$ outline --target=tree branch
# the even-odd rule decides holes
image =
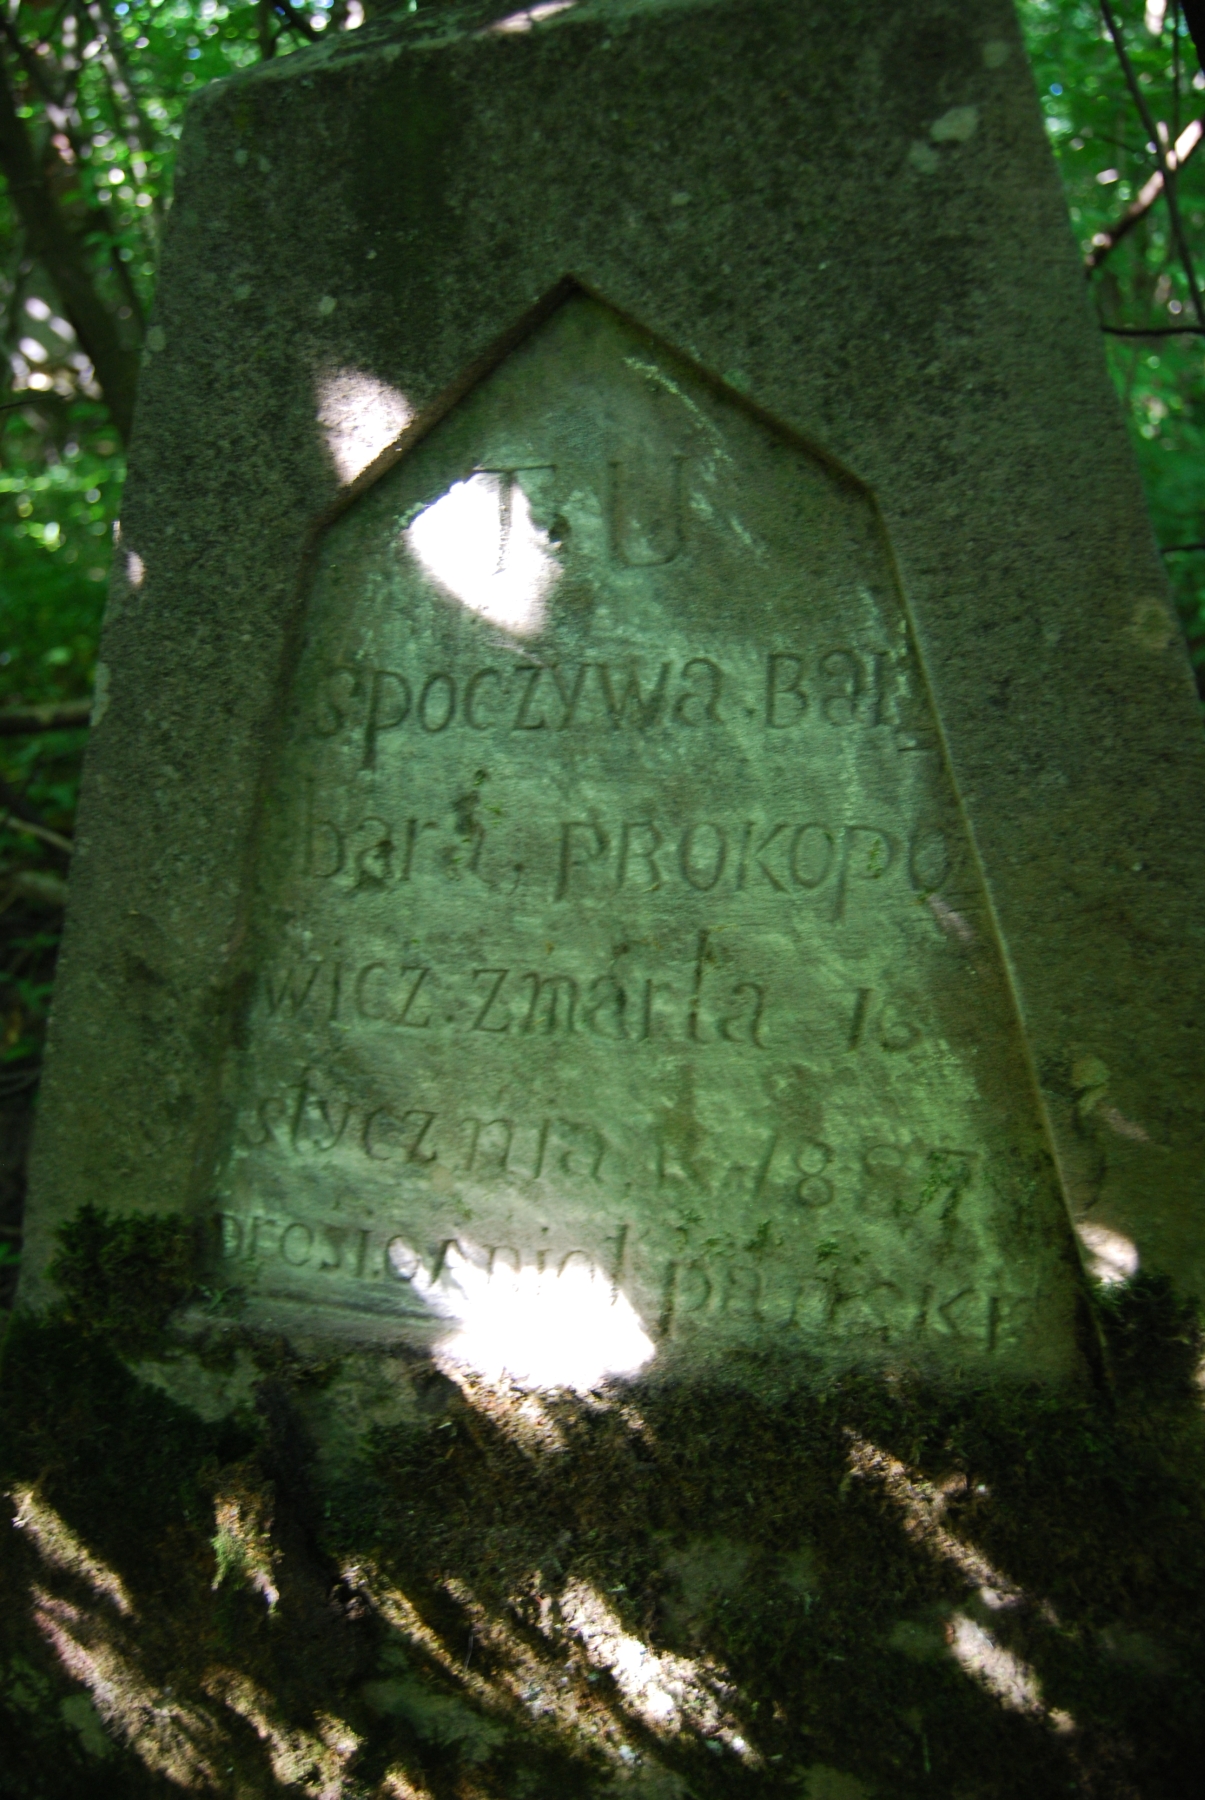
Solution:
[[[1202,300],[1176,197],[1174,169],[1169,168],[1157,127],[1149,108],[1126,49],[1121,30],[1109,0],[1100,0],[1101,13],[1119,60],[1133,99],[1148,135],[1161,173],[1173,233],[1199,323],[1205,327],[1205,305]]]
[[[0,708],[0,736],[30,735],[59,730],[80,728],[88,724],[93,703],[86,701],[43,705],[25,708]]]
[[[130,145],[131,150],[138,148],[147,156],[153,154],[157,146],[154,128],[144,110],[134,86],[133,76],[120,30],[106,0],[94,0],[87,10],[95,25],[101,30],[106,41],[105,58],[106,72],[115,103],[114,110],[120,116],[122,106],[125,110],[124,123],[127,133],[132,133],[134,140]]]
[[[1182,68],[1181,53],[1181,14],[1179,0],[1172,0],[1171,16],[1172,46],[1172,139],[1178,140],[1180,133],[1181,79]]]
[[[72,853],[72,841],[51,829],[20,818],[10,812],[0,815],[0,827],[34,837],[67,855]]]
[[[74,92],[54,96],[36,62],[13,28],[3,24],[3,29],[28,76],[32,67],[34,72],[30,77],[42,96],[52,123],[64,135],[76,162],[77,170],[82,170],[90,145],[86,146],[78,127],[78,115],[73,124]],[[124,260],[113,251],[114,273],[138,326],[140,335],[145,328],[145,316],[142,303]],[[109,206],[103,199],[97,198],[92,205],[105,233],[115,242],[118,236]],[[120,103],[110,83],[110,96],[113,101],[115,115],[120,115]]]
[[[1085,271],[1090,274],[1099,267],[1110,253],[1149,211],[1164,190],[1164,178],[1161,170],[1157,170],[1142,187],[1134,200],[1109,231],[1094,236],[1092,249],[1084,259]],[[1205,137],[1205,121],[1197,119],[1192,121],[1177,138],[1173,148],[1166,157],[1169,169],[1179,171]]]
[[[6,782],[0,779],[0,824],[7,823],[13,828],[26,829],[50,843],[59,835],[52,831],[44,817]]]
[[[1200,66],[1205,70],[1205,0],[1181,0],[1181,12],[1195,46]]]
[[[21,37],[14,24],[6,20],[0,20],[0,29],[11,45],[27,78],[36,89],[47,105],[59,106],[63,104],[62,97],[53,90],[47,78],[45,70],[37,56]]]
[[[314,29],[303,15],[299,14],[289,0],[272,0],[274,10],[280,14],[285,23],[301,33],[310,42],[317,42],[321,34]]]
[[[114,423],[123,437],[128,438],[138,377],[138,355],[122,343],[115,319],[106,306],[89,271],[82,243],[66,224],[43,173],[37,164],[25,124],[18,116],[8,73],[0,54],[0,170],[6,178],[10,199],[24,227],[28,249],[44,266],[58,290],[65,311],[95,371]]]
[[[1122,327],[1101,324],[1100,328],[1104,334],[1124,337],[1153,338],[1188,335],[1205,335],[1205,326],[1188,323],[1184,325],[1153,327]]]

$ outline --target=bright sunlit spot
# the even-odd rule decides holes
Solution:
[[[318,417],[324,431],[329,452],[341,483],[351,483],[407,427],[413,416],[413,407],[399,390],[369,374],[345,367],[325,374],[318,380]]]
[[[1139,1257],[1136,1245],[1122,1234],[1102,1225],[1093,1223],[1081,1223],[1076,1226],[1076,1233],[1088,1253],[1089,1269],[1092,1276],[1104,1286],[1118,1285],[1130,1279],[1139,1269]]]
[[[505,34],[523,33],[531,30],[536,25],[572,8],[577,0],[543,0],[540,4],[516,12],[493,24],[490,28],[494,33]]]
[[[133,1609],[121,1577],[88,1551],[57,1512],[44,1503],[31,1487],[19,1487],[9,1495],[15,1506],[13,1525],[27,1534],[45,1562],[86,1582],[96,1595],[110,1601],[120,1614],[129,1616]]]
[[[342,1720],[324,1711],[315,1715],[313,1732],[287,1723],[270,1694],[245,1675],[233,1670],[215,1669],[204,1678],[206,1691],[247,1722],[266,1748],[273,1773],[280,1784],[297,1788],[315,1800],[340,1800],[345,1791],[344,1772],[363,1740]]]
[[[650,1730],[662,1737],[677,1736],[686,1726],[716,1745],[723,1744],[744,1762],[757,1766],[762,1759],[742,1736],[724,1705],[735,1693],[723,1673],[708,1660],[658,1652],[624,1629],[607,1600],[589,1583],[579,1581],[568,1584],[560,1597],[560,1610],[570,1634],[579,1640],[594,1667],[611,1674],[629,1710]]]
[[[129,1744],[150,1771],[166,1776],[177,1788],[210,1791],[220,1788],[219,1764],[224,1762],[221,1730],[205,1712],[145,1676],[133,1654],[115,1640],[108,1621],[97,1611],[80,1608],[35,1586],[32,1590],[34,1621],[68,1675],[86,1687],[97,1713],[113,1735]]]
[[[966,1543],[944,1524],[949,1496],[932,1483],[912,1475],[900,1460],[847,1428],[845,1435],[849,1444],[849,1462],[852,1473],[859,1478],[877,1481],[900,1510],[907,1535],[936,1557],[954,1567],[994,1611],[1020,1602],[1021,1590],[973,1546]]]
[[[545,601],[560,572],[548,535],[534,523],[526,492],[511,472],[481,471],[456,484],[416,517],[405,532],[406,545],[426,574],[443,590],[477,615],[522,637],[537,633],[545,621]]]
[[[1065,1711],[1048,1708],[1043,1700],[1037,1673],[1025,1662],[998,1642],[990,1632],[962,1613],[954,1613],[947,1629],[947,1641],[954,1657],[967,1674],[996,1699],[1004,1708],[1040,1719],[1061,1734],[1074,1730],[1074,1721]]]
[[[634,1375],[654,1357],[654,1346],[629,1300],[592,1266],[575,1255],[545,1269],[513,1267],[499,1255],[488,1255],[469,1246],[449,1248],[436,1279],[429,1279],[417,1255],[396,1240],[389,1253],[397,1275],[409,1281],[450,1328],[435,1354],[441,1366],[467,1370],[489,1381],[508,1379],[520,1387],[548,1390],[564,1388],[587,1393],[611,1377]]]
[[[958,1571],[990,1613],[1005,1614],[1025,1605],[1026,1595],[1007,1575],[943,1523],[949,1499],[945,1489],[910,1472],[901,1460],[847,1428],[850,1471],[859,1478],[877,1481],[899,1510],[905,1531],[913,1542]],[[947,1646],[963,1670],[1006,1709],[1030,1714],[1060,1734],[1076,1729],[1073,1718],[1066,1712],[1048,1707],[1042,1698],[1038,1677],[1030,1665],[1000,1643],[995,1635],[964,1613],[956,1611],[946,1629]],[[1036,1610],[1046,1623],[1057,1622],[1053,1609],[1044,1601]]]
[[[350,1586],[366,1594],[384,1621],[410,1643],[434,1659],[449,1678],[486,1711],[505,1717],[516,1704],[530,1717],[554,1725],[571,1739],[587,1744],[614,1766],[628,1765],[634,1754],[623,1728],[601,1695],[587,1683],[567,1681],[563,1654],[537,1651],[503,1619],[488,1612],[464,1584],[453,1577],[444,1584],[449,1594],[470,1617],[474,1640],[489,1650],[495,1672],[488,1678],[466,1663],[461,1649],[452,1652],[421,1618],[407,1597],[370,1564],[359,1564],[344,1571]]]
[[[447,1593],[471,1620],[472,1641],[489,1651],[490,1675],[470,1666],[460,1649],[451,1650],[419,1615],[411,1601],[376,1568],[368,1563],[349,1566],[343,1573],[350,1586],[365,1595],[386,1623],[422,1652],[432,1657],[448,1677],[486,1711],[504,1718],[516,1703],[532,1718],[552,1724],[618,1768],[658,1767],[630,1738],[632,1721],[664,1742],[689,1733],[757,1768],[763,1758],[741,1733],[732,1706],[738,1694],[727,1672],[709,1657],[659,1653],[624,1626],[606,1594],[585,1580],[570,1580],[559,1592],[538,1587],[541,1643],[514,1629],[507,1618],[484,1607],[472,1590],[456,1576],[443,1582]],[[601,1671],[612,1676],[615,1696],[592,1685]],[[577,1654],[565,1655],[566,1638],[576,1646]]]

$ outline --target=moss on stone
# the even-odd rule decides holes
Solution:
[[[195,1233],[182,1215],[114,1215],[87,1204],[57,1233],[60,1247],[49,1271],[62,1296],[61,1317],[88,1335],[104,1337],[117,1350],[126,1355],[147,1354],[159,1345],[169,1316],[197,1292]]]
[[[525,1436],[523,1401],[455,1387],[412,1351],[380,1357],[380,1388],[404,1387],[408,1406],[330,1446],[330,1409],[345,1389],[331,1362],[259,1342],[255,1405],[236,1419],[207,1424],[129,1369],[135,1268],[161,1298],[188,1291],[176,1244],[89,1219],[67,1228],[63,1260],[73,1296],[56,1316],[12,1320],[0,1369],[0,1479],[9,1494],[28,1492],[121,1584],[133,1610],[126,1618],[69,1561],[48,1559],[30,1530],[0,1532],[0,1579],[16,1603],[0,1614],[0,1728],[6,1732],[5,1800],[158,1795],[181,1791],[156,1762],[149,1719],[185,1720],[217,1794],[287,1795],[283,1743],[312,1783],[326,1757],[347,1800],[384,1800],[390,1769],[431,1800],[553,1800],[621,1791],[599,1733],[620,1728],[636,1759],[621,1790],[644,1800],[793,1800],[827,1794],[961,1800],[1091,1794],[1094,1800],[1182,1800],[1202,1757],[1205,1434],[1194,1375],[1202,1344],[1195,1323],[1164,1283],[1141,1278],[1102,1298],[1099,1310],[1114,1377],[1109,1388],[936,1391],[906,1372],[781,1392],[638,1385],[599,1397],[543,1396],[537,1437]],[[612,1669],[586,1657],[565,1597],[575,1589],[593,1594],[631,1643],[723,1672],[733,1724],[764,1759],[751,1767],[689,1728],[668,1741],[637,1713]],[[101,1757],[79,1650],[71,1676],[33,1620],[32,1594],[49,1594],[70,1641],[102,1656],[147,1704],[107,1727],[113,1751]],[[1041,1705],[1012,1707],[950,1654],[957,1631],[990,1635],[1032,1680]],[[853,1453],[868,1445],[931,1506],[930,1530],[907,1495]],[[92,1318],[79,1317],[96,1270],[111,1284]],[[575,1732],[554,1707],[571,1701],[591,1729]],[[1009,1591],[992,1596],[989,1565]]]

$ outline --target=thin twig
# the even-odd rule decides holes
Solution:
[[[61,106],[61,97],[55,93],[48,80],[45,71],[33,50],[24,42],[14,24],[0,20],[0,31],[8,40],[28,80],[39,93],[46,104]]]
[[[1134,200],[1111,229],[1094,237],[1092,250],[1084,257],[1085,273],[1090,274],[1099,267],[1110,253],[1149,211],[1164,190],[1164,179],[1161,171],[1156,171],[1143,186]],[[1176,139],[1168,158],[1169,165],[1178,171],[1193,153],[1205,137],[1205,121],[1198,119],[1192,121]]]
[[[298,31],[310,42],[317,42],[321,34],[315,30],[303,16],[297,12],[289,0],[272,0],[274,9],[290,27]]]
[[[23,794],[19,793],[0,777],[0,814],[4,813],[49,830],[49,822],[38,810],[31,806]]]
[[[54,35],[59,29],[67,13],[73,4],[73,0],[63,0],[54,16],[43,31],[39,33],[38,42],[49,45]],[[19,11],[20,0],[14,8],[11,16],[14,22]]]
[[[130,148],[139,147],[145,156],[152,156],[158,148],[154,127],[142,107],[120,29],[110,9],[109,0],[95,0],[89,11],[95,22],[101,24],[106,42],[106,55],[112,60],[113,68],[107,71],[110,83],[117,99],[126,109],[123,121],[128,131],[132,128],[136,141]],[[122,117],[119,107],[115,106],[118,117]]]
[[[28,252],[44,267],[58,291],[63,310],[95,372],[116,429],[127,438],[139,370],[138,352],[127,345],[97,283],[91,253],[69,214],[55,196],[50,175],[39,155],[35,135],[18,109],[4,57],[0,55],[0,168],[6,179],[9,200],[24,230]]]
[[[1205,551],[1205,541],[1162,547],[1160,553],[1164,556],[1173,554]]]
[[[0,736],[28,735],[64,729],[75,729],[88,725],[93,702],[84,701],[17,708],[0,708]]]
[[[1120,28],[1109,0],[1099,0],[1101,11],[1135,104],[1145,127],[1161,173],[1172,228],[1199,323],[1205,328],[1205,311],[1179,209],[1175,189],[1175,171],[1169,167],[1156,124],[1147,104],[1128,54]]]
[[[30,79],[39,87],[56,132],[61,132],[69,144],[76,163],[75,177],[83,198],[82,175],[88,154],[95,148],[95,136],[89,132],[86,145],[77,109],[78,81],[83,69],[82,61],[72,65],[66,57],[59,57],[60,65],[77,76],[75,83],[56,95],[50,88],[38,59],[28,48],[12,26],[6,31]],[[104,229],[113,241],[112,260],[116,277],[129,304],[140,335],[146,327],[143,306],[125,261],[118,254],[118,232],[107,204],[98,192],[92,204]],[[101,60],[105,70],[115,122],[120,129],[123,122],[122,102],[115,89],[105,58],[113,60],[104,12],[98,6],[74,9],[76,26],[85,23],[109,46]],[[73,5],[75,0],[67,0],[56,20],[56,25]],[[131,92],[129,103],[140,120],[137,99]],[[41,42],[50,43],[49,35]]]
[[[1199,63],[1205,68],[1205,9],[1202,5],[1202,0],[1182,0],[1181,10],[1184,22],[1196,50]]]
[[[0,828],[4,828],[32,836],[46,843],[66,854],[71,856],[73,847],[71,840],[48,828],[19,818],[11,811],[0,816]]]
[[[1173,0],[1172,9],[1172,136],[1174,140],[1178,138],[1180,130],[1181,76],[1181,33],[1180,0]]]
[[[1129,327],[1111,326],[1102,324],[1100,328],[1103,333],[1122,337],[1153,338],[1188,335],[1205,335],[1205,325],[1189,324],[1165,327]]]
[[[41,1067],[40,1062],[31,1069],[25,1070],[16,1075],[0,1077],[0,1094],[8,1098],[25,1089],[35,1085],[40,1077]],[[18,1228],[4,1227],[6,1235],[23,1235]]]
[[[1100,144],[1108,144],[1119,150],[1128,156],[1136,158],[1145,154],[1145,145],[1137,146],[1125,139],[1111,135],[1093,127],[1093,142]]]

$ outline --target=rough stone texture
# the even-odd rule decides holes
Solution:
[[[1005,5],[925,3],[864,13],[794,4],[605,5],[587,0],[543,21],[494,26],[485,8],[387,25],[211,88],[192,109],[147,361],[80,824],[27,1233],[32,1299],[54,1227],[87,1200],[120,1209],[206,1208],[230,1144],[224,1086],[261,958],[252,893],[262,793],[299,641],[313,537],[354,469],[385,441],[347,419],[358,394],[416,443],[568,275],[849,471],[876,497],[943,737],[951,776],[1027,1035],[1068,1200],[1103,1252],[1168,1272],[1196,1293],[1205,1281],[1200,1224],[1203,747],[1190,684],[1015,27]]]

